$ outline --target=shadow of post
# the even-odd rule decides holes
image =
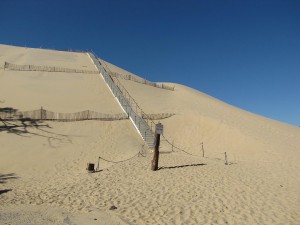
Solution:
[[[199,164],[195,164],[183,165],[175,166],[165,167],[163,166],[158,168],[158,170],[169,169],[175,169],[180,168],[191,167],[204,166],[208,164],[201,163]]]

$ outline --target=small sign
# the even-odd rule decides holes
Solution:
[[[156,134],[163,134],[163,125],[161,123],[157,123],[159,124],[156,124]]]

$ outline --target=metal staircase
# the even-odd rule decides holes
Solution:
[[[118,101],[123,109],[127,114],[130,119],[150,149],[154,147],[154,134],[152,130],[156,127],[152,120],[148,119],[143,119],[142,115],[146,115],[141,109],[125,88],[121,84],[117,78],[113,79],[107,70],[104,66],[98,59],[94,53],[90,52],[87,53],[100,73],[107,84],[111,91]]]

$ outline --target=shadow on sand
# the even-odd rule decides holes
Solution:
[[[13,179],[17,179],[19,177],[16,177],[14,173],[9,173],[11,174],[0,174],[0,185],[1,183],[5,183],[9,180]],[[12,189],[0,189],[0,195],[1,195],[8,192],[12,191]]]
[[[0,133],[3,132],[14,134],[23,137],[29,138],[33,136],[37,136],[45,138],[47,138],[49,143],[50,147],[56,147],[51,143],[54,141],[62,143],[72,143],[70,136],[49,131],[48,129],[53,127],[48,125],[45,121],[34,120],[29,118],[22,118],[11,120],[5,120],[0,118]],[[45,128],[47,129],[42,129]],[[38,132],[33,132],[36,131]]]
[[[12,189],[3,189],[5,190],[0,190],[0,195],[1,195],[8,192],[12,191]]]
[[[31,134],[36,135],[38,134],[28,131],[28,128],[33,127],[38,129],[42,127],[52,128],[47,124],[43,124],[45,123],[39,121],[33,120],[29,118],[23,118],[15,120],[7,121],[9,120],[4,120],[0,118],[0,122],[1,121],[3,125],[0,125],[0,132],[4,132],[11,133],[18,135],[23,136],[26,134]]]
[[[6,183],[7,181],[8,180],[13,179],[17,179],[18,177],[14,175],[16,174],[13,173],[9,173],[11,174],[0,174],[0,183]]]
[[[196,164],[182,165],[177,166],[165,167],[159,167],[158,170],[169,169],[175,169],[180,168],[191,167],[204,166],[208,164],[200,163],[200,164]]]

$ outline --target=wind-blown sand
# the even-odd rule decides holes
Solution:
[[[35,126],[18,122],[0,123],[0,224],[166,224],[300,224],[300,180],[299,176],[300,162],[300,128],[282,123],[241,110],[200,92],[175,83],[175,91],[165,90],[130,81],[120,79],[121,82],[146,113],[175,113],[174,116],[161,120],[165,129],[164,133],[168,141],[188,152],[188,154],[170,146],[164,137],[161,142],[161,151],[159,163],[160,170],[154,172],[150,170],[152,155],[143,145],[143,141],[129,120],[114,121],[40,122]],[[123,112],[100,76],[95,74],[74,74],[42,72],[28,72],[8,71],[1,69],[0,74],[0,108],[11,107],[21,110],[31,110],[43,107],[56,112],[74,112],[88,109],[106,113],[119,113]],[[87,54],[25,48],[0,45],[0,63],[5,61],[18,64],[46,65],[69,68],[93,70],[95,69]],[[87,162],[97,163],[98,156],[113,161],[129,160],[116,164],[100,160],[100,172],[89,174],[85,169]],[[129,74],[118,67],[107,64],[113,72]],[[224,152],[227,152],[229,165],[224,165]],[[201,143],[203,144],[206,157],[202,157]],[[135,156],[139,151],[144,152],[143,156]],[[115,210],[110,210],[110,206],[116,206]]]

